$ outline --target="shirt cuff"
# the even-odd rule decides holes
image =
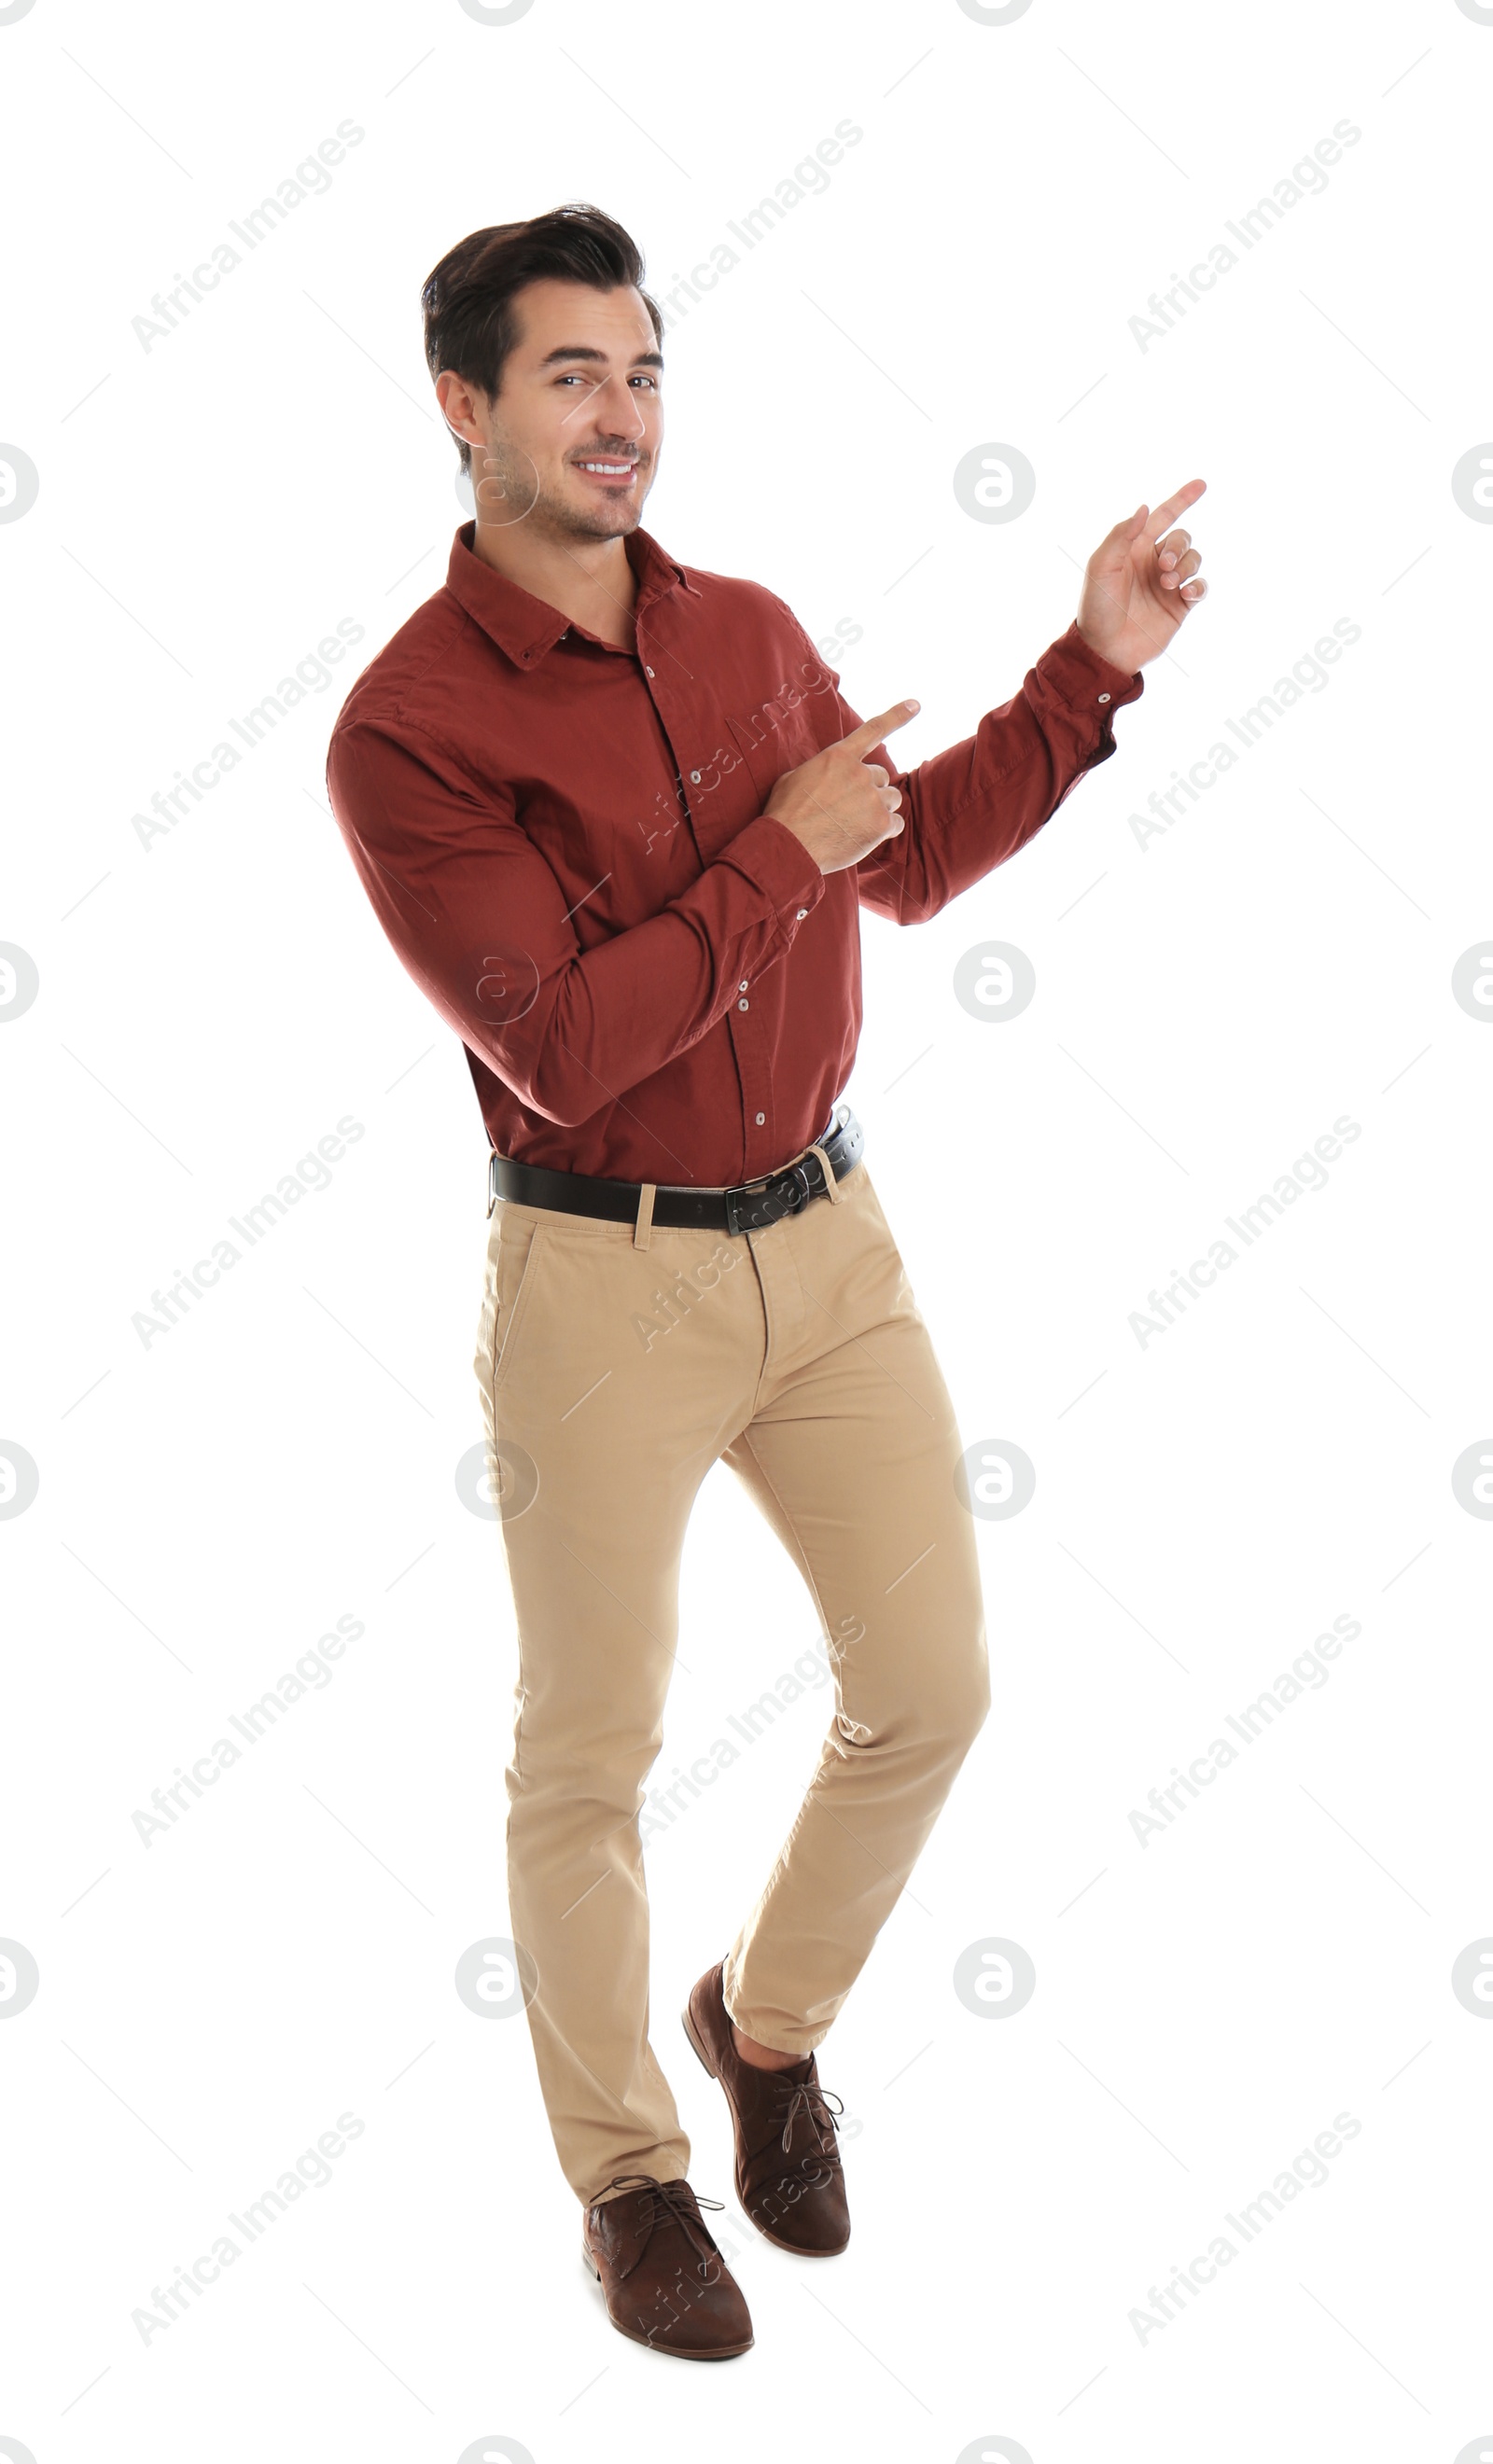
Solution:
[[[1145,690],[1142,671],[1122,671],[1097,652],[1079,631],[1076,618],[1036,663],[1039,671],[1059,696],[1076,711],[1086,710],[1099,714],[1138,699]]]
[[[790,937],[825,891],[826,876],[800,839],[774,816],[763,813],[748,824],[714,860],[731,865],[764,893],[779,912],[779,925]]]

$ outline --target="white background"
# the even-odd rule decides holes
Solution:
[[[1484,264],[1493,26],[1449,1],[1220,11],[1043,0],[1002,26],[935,4],[619,10],[562,0],[484,26],[455,5],[128,11],[45,0],[3,24],[7,364],[0,432],[40,473],[35,506],[0,532],[11,825],[1,938],[30,954],[40,989],[5,1025],[10,1318],[0,1438],[38,1466],[36,1500],[6,1522],[2,1933],[39,1963],[36,1998],[1,2027],[7,2270],[0,2455],[404,2459],[719,2456],[1111,2457],[1426,2459],[1491,2454],[1488,2024],[1452,1992],[1453,1958],[1493,1931],[1486,1761],[1490,1525],[1453,1496],[1452,1463],[1493,1431],[1487,1272],[1489,1025],[1452,998],[1453,964],[1493,925],[1486,777],[1490,527],[1458,507],[1453,466],[1493,432]],[[554,2161],[523,2025],[484,2025],[452,1990],[461,1950],[507,1928],[501,1837],[515,1651],[498,1529],[461,1503],[455,1466],[482,1434],[472,1365],[485,1237],[485,1136],[463,1056],[386,948],[322,798],[324,743],[351,674],[441,581],[462,507],[420,350],[419,284],[466,231],[583,197],[637,232],[661,293],[846,118],[863,141],[668,337],[670,439],[647,525],[686,561],[767,582],[821,638],[852,620],[844,690],[862,712],[917,693],[909,762],[970,732],[1072,617],[1083,561],[1111,523],[1196,474],[1210,595],[1117,722],[1118,750],[1028,849],[919,931],[866,919],[867,1025],[849,1098],[970,1441],[1019,1444],[1038,1477],[1021,1515],[980,1523],[997,1700],[923,1861],[820,2059],[845,2104],[853,2243],[831,2269],[769,2249],[731,2201],[728,2122],[674,2015],[756,1896],[815,1759],[825,1697],[809,1697],[651,1852],[655,2033],[757,2328],[755,2352],[713,2376],[625,2344],[579,2267],[579,2212]],[[815,1639],[807,1595],[742,1493],[717,1468],[692,1525],[665,1771],[718,1732]],[[364,1624],[335,1675],[147,1848],[130,1818],[343,1615]],[[131,1319],[346,1114],[365,1129],[331,1177],[167,1334],[143,1345]],[[147,850],[131,822],[345,617],[364,643],[232,776]],[[1144,1847],[1128,1817],[1341,1615],[1362,1627],[1320,1684]],[[148,351],[131,323],[347,118],[365,137],[315,196]],[[1361,1135],[1184,1317],[1142,1347],[1128,1320],[1345,1113]],[[362,2136],[183,2317],[143,2343],[131,2316],[346,2112]],[[1362,638],[1173,829],[1140,846],[1131,821],[1343,618]],[[1174,329],[1141,350],[1129,323],[1345,118],[1362,138]],[[1142,2336],[1130,2316],[1343,2113],[1359,2133],[1178,2317]],[[1019,1020],[970,1018],[951,979],[982,934],[1025,951],[1039,989]],[[1014,2017],[977,2016],[952,1990],[958,1953],[991,1936],[1026,1948],[1038,1990]],[[991,439],[1028,455],[1036,501],[1008,527],[959,510],[954,466]]]

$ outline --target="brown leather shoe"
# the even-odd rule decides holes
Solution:
[[[694,1986],[683,2013],[684,2028],[703,2066],[723,2085],[733,2117],[736,2142],[735,2187],[742,2207],[759,2232],[778,2246],[807,2256],[836,2255],[846,2247],[850,2230],[843,2167],[836,2140],[841,2101],[821,2088],[813,2053],[785,2070],[769,2070],[744,2061],[736,2052],[723,1998],[723,1961],[708,1971]]]
[[[720,2209],[719,2200],[699,2201],[687,2180],[636,2175],[612,2178],[630,2187],[584,2210],[582,2252],[591,2274],[602,2283],[611,2322],[622,2334],[652,2349],[698,2360],[716,2360],[741,2354],[753,2346],[754,2335],[746,2303],[700,2213],[701,2205]]]

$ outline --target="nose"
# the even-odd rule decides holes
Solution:
[[[647,430],[639,398],[625,381],[608,379],[608,388],[614,385],[621,396],[626,425],[618,428],[618,433],[640,439]],[[615,408],[609,390],[607,403],[608,416]]]
[[[646,432],[646,423],[639,399],[624,377],[610,375],[599,382],[581,407],[594,419],[598,436],[616,436],[620,439],[641,439]]]

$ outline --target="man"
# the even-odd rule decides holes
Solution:
[[[788,607],[762,587],[679,565],[638,525],[663,445],[661,323],[631,238],[591,207],[472,233],[424,285],[425,344],[437,398],[473,481],[477,517],[456,530],[447,579],[355,682],[329,746],[328,791],[362,882],[401,959],[465,1045],[490,1138],[494,1219],[475,1362],[519,1639],[516,1737],[507,1775],[511,1919],[539,2079],[560,2166],[583,2208],[583,2252],[618,2330],[657,2350],[712,2360],[748,2349],[751,2321],[687,2178],[690,2148],[648,2034],[648,1918],[638,1823],[675,1652],[679,1557],[694,1494],[716,1460],[737,1472],[809,1585],[832,1662],[835,1711],[806,1799],[753,1912],[687,1998],[685,2031],[729,2103],[737,2197],[767,2238],[808,2257],[844,2249],[849,2218],[832,2100],[815,2057],[910,1873],[990,1704],[974,1526],[955,1486],[962,1447],[946,1388],[841,1094],[861,1028],[858,906],[906,925],[924,920],[1030,840],[1083,774],[1113,752],[1111,718],[1205,590],[1188,531],[1168,527],[1203,491],[1199,480],[1116,526],[1087,563],[1077,620],[971,738],[902,774],[883,742],[918,710],[909,699],[861,723]]]

